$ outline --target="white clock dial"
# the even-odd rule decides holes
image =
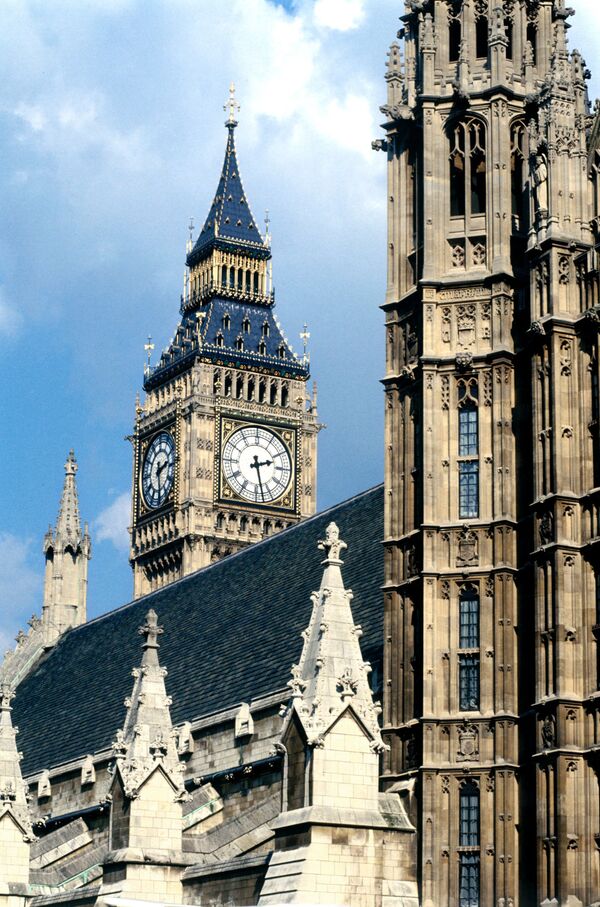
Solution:
[[[175,444],[170,432],[160,432],[152,441],[147,450],[143,464],[141,481],[143,497],[147,506],[153,509],[161,506],[167,498],[174,483],[175,471]]]
[[[292,476],[292,466],[290,452],[277,434],[267,428],[248,425],[234,431],[225,443],[222,456],[223,473],[227,482],[234,492],[245,500],[256,503],[266,503],[274,501],[282,496],[289,487]]]

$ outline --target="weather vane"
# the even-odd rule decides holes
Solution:
[[[225,125],[229,127],[234,127],[237,125],[236,114],[240,111],[240,106],[235,96],[235,84],[231,82],[229,90],[229,97],[227,102],[224,106],[224,111],[228,113],[228,118]]]
[[[146,371],[149,372],[150,370],[151,356],[156,346],[152,342],[152,338],[149,334],[147,342],[144,346],[144,350],[146,351],[147,357]]]
[[[308,332],[308,326],[305,321],[303,332],[299,335],[301,340],[303,341],[304,349],[303,356],[304,362],[308,362],[309,358],[308,349],[308,342],[310,338],[310,332]]]

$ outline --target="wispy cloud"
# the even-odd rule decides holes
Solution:
[[[100,512],[94,523],[94,533],[97,542],[110,541],[119,552],[127,552],[129,547],[129,535],[128,530],[131,514],[131,497],[129,492],[125,492],[117,497],[110,505]]]
[[[11,337],[17,333],[22,323],[22,317],[16,306],[9,301],[6,292],[2,286],[0,286],[0,336]]]
[[[34,612],[40,615],[42,602],[42,574],[33,565],[34,556],[32,541],[28,539],[22,539],[8,532],[0,532],[0,556],[2,560],[2,571],[0,571],[0,659],[6,649],[14,647],[14,637],[19,628],[25,628],[26,621]],[[39,557],[40,568],[42,562]]]

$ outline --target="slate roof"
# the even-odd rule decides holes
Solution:
[[[223,245],[229,248],[241,247],[246,254],[250,252],[262,258],[269,258],[271,254],[258,229],[245,193],[238,164],[234,136],[235,125],[231,124],[228,128],[228,137],[224,162],[217,190],[207,217],[193,249],[188,256],[187,262],[190,267],[205,256],[215,245]]]
[[[298,357],[284,335],[274,312],[274,306],[228,299],[216,295],[201,309],[205,314],[201,329],[202,344],[198,343],[196,312],[184,313],[171,344],[163,353],[157,366],[146,375],[144,385],[146,391],[158,386],[191,366],[197,357],[217,363],[278,373],[284,376],[308,379],[309,373],[308,364]],[[239,337],[243,342],[243,350],[235,347]],[[249,322],[249,333],[244,330],[244,321]],[[265,324],[269,327],[267,335],[262,331]]]
[[[138,631],[150,606],[155,609],[164,628],[159,656],[168,673],[166,687],[173,700],[171,712],[174,725],[208,715],[284,689],[303,648],[300,634],[308,624],[312,605],[309,593],[319,588],[323,567],[317,545],[330,521],[335,520],[347,545],[343,574],[346,587],[354,590],[353,611],[355,622],[363,626],[362,656],[373,664],[373,682],[380,672],[383,635],[382,585],[383,581],[383,489],[380,485],[143,598],[66,633],[48,655],[20,685],[13,706],[13,720],[19,728],[18,746],[24,755],[22,766],[24,776],[108,748],[125,716],[124,698],[131,693],[131,669],[140,663],[141,651]]]

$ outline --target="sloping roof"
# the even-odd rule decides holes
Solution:
[[[228,126],[228,138],[222,171],[217,190],[207,217],[193,249],[187,258],[190,266],[203,257],[203,253],[218,241],[243,247],[246,252],[253,250],[263,257],[270,257],[270,252],[257,227],[243,187],[238,163],[234,137],[234,125]]]
[[[124,698],[131,692],[131,670],[139,661],[139,629],[150,606],[156,611],[165,631],[161,638],[160,661],[168,670],[166,688],[173,701],[171,713],[174,724],[208,715],[285,688],[302,649],[301,633],[309,622],[312,605],[309,593],[319,588],[323,568],[317,542],[324,537],[326,526],[334,519],[348,547],[343,572],[346,587],[354,591],[352,606],[355,622],[363,626],[362,654],[376,669],[381,663],[383,614],[381,586],[383,582],[383,490],[380,485],[276,535],[121,608],[66,633],[33,672],[20,684],[12,712],[19,729],[18,747],[23,753],[22,774],[27,775],[108,748],[125,716]]]
[[[184,313],[173,340],[163,353],[157,366],[146,374],[144,387],[147,391],[159,386],[192,365],[197,358],[235,367],[242,365],[248,368],[278,373],[284,376],[307,379],[309,375],[308,363],[299,358],[284,335],[274,312],[274,306],[228,299],[217,295],[202,308],[205,314],[201,329],[202,344],[199,344],[195,312]],[[240,338],[243,344],[242,350],[236,349],[236,342]],[[267,334],[262,330],[267,324]],[[249,329],[246,333],[245,321]]]

